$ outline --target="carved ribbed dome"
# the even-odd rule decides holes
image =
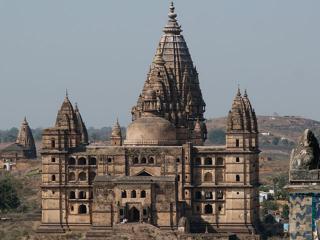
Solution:
[[[233,101],[232,108],[229,112],[228,117],[228,122],[227,129],[230,133],[230,131],[253,132],[256,133],[258,132],[257,121],[255,113],[252,107],[246,91],[245,92],[244,96],[241,95],[240,89],[238,89],[238,91]]]

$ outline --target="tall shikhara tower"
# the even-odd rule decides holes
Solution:
[[[171,3],[169,14],[169,19],[163,30],[164,34],[161,38],[141,94],[138,99],[137,105],[132,108],[133,120],[140,118],[143,114],[145,101],[147,92],[151,90],[156,93],[157,105],[157,114],[162,117],[170,121],[177,128],[177,140],[182,144],[186,142],[191,141],[199,143],[199,135],[202,144],[205,141],[207,132],[204,117],[205,105],[199,84],[198,73],[193,63],[186,43],[182,34],[182,30],[176,19],[177,15],[174,11],[173,3]],[[197,132],[200,125],[200,134]]]

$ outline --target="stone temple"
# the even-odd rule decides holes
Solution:
[[[204,114],[206,106],[201,92],[197,70],[194,65],[177,19],[173,4],[171,3],[168,22],[165,27],[141,93],[132,109],[132,123],[127,127],[126,138],[122,138],[121,128],[117,121],[112,131],[111,146],[98,146],[89,144],[87,130],[78,108],[73,106],[67,95],[58,113],[55,126],[44,130],[42,144],[42,222],[39,232],[62,232],[70,230],[89,230],[88,236],[96,231],[109,231],[123,221],[150,224],[162,230],[197,233],[234,233],[238,235],[255,235],[259,219],[258,186],[259,164],[258,129],[256,115],[246,92],[242,95],[239,88],[228,113],[226,141],[226,146],[210,146],[204,145],[207,136],[207,132]]]
[[[16,168],[18,161],[24,159],[36,159],[37,155],[35,143],[32,132],[27,121],[25,117],[22,123],[15,143],[11,144],[0,151],[0,167],[3,169],[8,171],[13,168]]]

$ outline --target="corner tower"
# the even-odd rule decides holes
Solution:
[[[167,23],[163,30],[164,33],[161,38],[153,61],[142,91],[139,97],[136,105],[132,109],[132,115],[133,121],[139,118],[143,115],[145,98],[148,90],[152,90],[156,92],[158,114],[172,123],[177,128],[177,139],[181,144],[194,140],[193,132],[198,120],[202,129],[202,143],[206,138],[206,131],[204,115],[205,109],[205,105],[199,84],[198,73],[194,65],[186,43],[183,36],[181,27],[178,23],[173,3],[170,4],[169,18]]]
[[[231,110],[229,112],[227,121],[227,125],[226,144],[228,149],[232,149],[237,150],[237,149],[248,150],[258,150],[258,128],[256,115],[254,109],[253,109],[247,94],[247,90],[242,97],[239,87],[237,93],[233,101]]]

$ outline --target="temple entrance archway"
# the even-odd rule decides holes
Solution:
[[[128,215],[128,221],[131,222],[139,222],[140,220],[140,214],[139,210],[135,207],[133,207],[129,210]]]

